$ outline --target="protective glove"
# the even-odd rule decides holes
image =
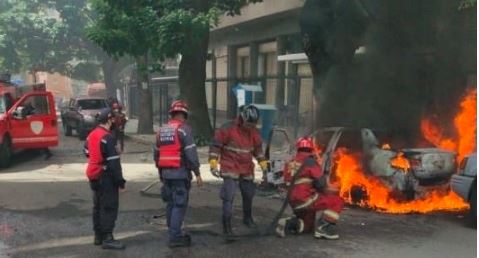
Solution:
[[[259,162],[259,166],[261,167],[262,171],[266,171],[267,170],[269,165],[269,161],[268,160],[264,160]]]
[[[220,177],[220,172],[218,168],[218,161],[216,159],[212,159],[209,161],[210,167],[210,171],[212,175],[216,177]]]
[[[210,159],[209,162],[211,171],[212,170],[217,170],[218,168],[218,163],[217,159]]]

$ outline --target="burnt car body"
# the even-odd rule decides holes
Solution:
[[[344,148],[360,157],[363,170],[370,175],[379,178],[393,192],[397,192],[407,199],[420,198],[432,188],[447,190],[450,178],[455,170],[455,153],[435,148],[412,148],[390,149],[382,148],[382,144],[386,143],[385,137],[376,137],[381,134],[380,130],[376,132],[367,128],[356,129],[341,127],[321,128],[309,135],[314,138],[317,145],[322,151],[318,158],[322,164],[323,173],[332,175],[334,170],[334,163],[336,151],[340,148]],[[282,151],[273,151],[273,143],[285,138],[280,129],[273,129],[272,135],[268,141],[269,158],[272,165],[269,174],[274,175],[269,177],[275,179],[271,184],[280,184],[283,180],[277,179],[281,174],[278,167],[273,165],[283,159],[292,158],[292,146],[287,148],[283,146]],[[411,167],[406,171],[401,168],[395,167],[391,164],[391,160],[398,156],[401,152],[408,161]]]
[[[61,116],[64,132],[66,136],[72,136],[72,130],[76,130],[77,133],[80,140],[85,140],[89,132],[95,128],[97,124],[95,117],[98,112],[103,108],[108,107],[107,103],[105,99],[100,97],[78,97],[70,99],[70,100],[67,106],[64,107],[61,112]]]

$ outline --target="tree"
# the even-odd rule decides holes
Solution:
[[[424,115],[439,114],[444,121],[449,121],[456,111],[453,105],[461,96],[466,86],[467,76],[475,72],[475,61],[468,53],[476,52],[475,41],[470,36],[473,30],[470,25],[475,19],[476,10],[472,8],[458,9],[462,1],[441,0],[432,4],[426,0],[417,0],[413,6],[406,1],[354,0],[306,0],[300,16],[300,23],[305,52],[308,56],[315,83],[315,96],[320,107],[318,115],[319,126],[344,126],[381,128],[391,130],[414,142],[414,136],[419,136],[420,120]],[[475,1],[464,1],[474,4]]]
[[[89,38],[103,49],[110,55],[117,58],[127,55],[134,58],[137,66],[137,86],[140,91],[140,101],[144,108],[139,117],[138,133],[143,134],[153,133],[151,94],[148,83],[149,68],[151,64],[163,59],[158,50],[158,46],[160,41],[158,37],[159,29],[159,25],[156,12],[150,6],[138,4],[130,6],[129,9],[124,9],[117,5],[111,5],[108,1],[100,0],[95,0],[91,2],[98,15],[95,23],[88,27],[87,34]]]
[[[212,128],[209,116],[206,98],[205,82],[206,78],[206,65],[208,50],[209,31],[211,27],[217,25],[219,16],[225,13],[232,15],[239,15],[242,6],[252,3],[261,2],[261,0],[185,0],[181,1],[169,0],[144,0],[130,1],[106,0],[113,6],[119,7],[127,13],[138,5],[148,6],[156,11],[159,28],[159,45],[158,49],[163,55],[170,56],[181,55],[181,59],[179,67],[179,85],[181,98],[187,101],[190,107],[191,113],[189,120],[194,129],[196,137],[202,139],[210,139],[212,132]]]
[[[0,6],[0,67],[11,72],[18,72],[22,70],[30,71],[34,75],[36,71],[50,71],[55,72],[68,73],[71,67],[68,63],[71,59],[65,25],[58,19],[54,15],[50,15],[48,6],[44,5],[37,1],[25,1],[14,0],[10,1],[1,1]]]

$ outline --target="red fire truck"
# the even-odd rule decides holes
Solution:
[[[57,146],[59,138],[58,136],[57,121],[54,98],[51,92],[46,91],[45,84],[39,84],[23,86],[16,86],[10,83],[0,80],[0,168],[8,167],[11,164],[12,154],[20,150],[29,149],[39,149]]]

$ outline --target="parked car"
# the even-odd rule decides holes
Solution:
[[[460,196],[466,201],[470,203],[470,221],[473,226],[475,226],[477,222],[477,153],[473,153],[465,157],[461,162],[457,174],[454,174],[451,179],[451,189]]]
[[[84,140],[87,136],[90,131],[95,128],[97,124],[95,116],[101,109],[108,106],[106,101],[104,98],[96,97],[78,97],[70,99],[70,100],[67,106],[63,108],[61,112],[61,116],[64,132],[66,136],[71,136],[73,128],[76,131],[80,140]]]

